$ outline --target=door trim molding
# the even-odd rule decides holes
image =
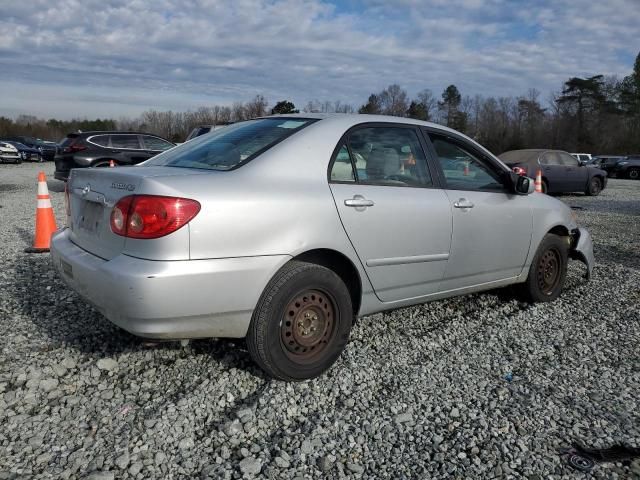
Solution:
[[[399,257],[393,257],[374,259],[367,260],[365,264],[369,267],[396,265],[418,263],[441,261],[448,260],[449,256],[449,253],[443,253],[441,254],[435,254],[411,256]]]

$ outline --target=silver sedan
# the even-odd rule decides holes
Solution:
[[[338,357],[348,341],[353,318],[385,310],[516,284],[522,296],[530,301],[551,301],[561,295],[569,257],[583,261],[589,276],[594,263],[590,234],[578,227],[568,206],[549,196],[533,192],[533,180],[514,174],[485,148],[454,130],[424,122],[384,116],[312,114],[268,117],[238,123],[197,138],[135,167],[72,170],[67,189],[67,227],[52,237],[52,261],[62,278],[113,323],[136,335],[161,339],[246,337],[251,356],[269,375],[286,380],[302,380],[322,374]]]

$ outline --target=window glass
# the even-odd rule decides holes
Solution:
[[[453,141],[443,136],[429,134],[437,154],[440,165],[443,171],[447,186],[446,188],[468,190],[504,190],[504,187],[499,178],[498,172],[495,171],[473,154]]]
[[[145,145],[145,148],[149,150],[162,151],[167,150],[175,146],[173,144],[160,138],[151,136],[143,136],[143,140]]]
[[[111,135],[111,144],[112,148],[131,149],[139,149],[141,148],[138,137],[137,135]]]
[[[142,165],[148,166],[164,166],[221,170],[228,170],[244,163],[307,126],[316,121],[312,119],[286,118],[268,118],[252,120],[236,123],[200,136],[156,156]]]
[[[559,153],[558,155],[560,159],[560,163],[563,165],[568,166],[577,166],[578,162],[575,157],[565,153]],[[584,161],[588,159],[585,154],[584,159]]]
[[[560,165],[562,164],[560,158],[560,157],[557,152],[546,152],[541,158],[540,162],[544,165]]]
[[[349,136],[349,145],[353,154],[358,181],[362,183],[401,186],[432,186],[432,180],[426,168],[426,160],[415,130],[409,128],[391,127],[369,127],[356,130]]]
[[[95,144],[105,147],[109,147],[109,136],[107,135],[100,135],[96,136],[92,136],[90,141]]]
[[[337,181],[356,182],[351,159],[347,146],[343,144],[338,153],[331,169],[331,181]]]

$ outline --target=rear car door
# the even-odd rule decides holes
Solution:
[[[161,138],[150,135],[142,135],[143,147],[152,157],[175,146],[174,144],[167,141]]]
[[[140,163],[152,157],[153,155],[144,150],[140,140],[140,135],[136,134],[111,134],[111,147],[118,156],[118,162],[125,164],[135,164]]]
[[[559,152],[549,151],[543,154],[540,158],[540,162],[542,169],[543,177],[545,177],[548,185],[548,192],[563,192],[570,191],[570,186],[566,169],[561,160]]]
[[[424,296],[438,291],[449,256],[451,237],[451,207],[445,192],[435,185],[432,173],[428,167],[419,130],[414,125],[384,124],[363,124],[351,130],[342,138],[333,155],[329,173],[330,188],[343,226],[367,274],[377,296],[383,303]]]
[[[588,171],[586,166],[580,165],[577,159],[567,153],[562,152],[558,152],[561,164],[563,165],[565,169],[566,181],[569,191],[582,191],[586,189],[588,176]]]
[[[512,194],[505,186],[502,179],[508,172],[495,161],[462,138],[428,129],[427,134],[431,140],[432,152],[440,168],[440,174],[445,185],[445,191],[452,207],[453,225],[451,253],[440,289],[444,291],[474,286],[515,277],[522,272],[531,242],[533,217],[529,197]]]

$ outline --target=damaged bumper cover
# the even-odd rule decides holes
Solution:
[[[595,263],[595,259],[593,251],[593,242],[591,236],[587,230],[583,228],[576,228],[571,233],[572,240],[569,255],[571,259],[578,260],[584,263],[587,268],[587,272],[585,276],[588,281],[591,277]]]

